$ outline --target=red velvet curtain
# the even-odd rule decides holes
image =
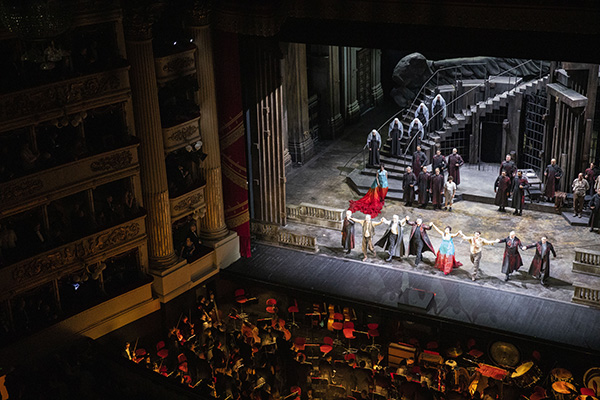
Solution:
[[[214,65],[215,71],[221,157],[225,218],[228,228],[237,232],[240,240],[240,253],[242,257],[250,257],[250,234],[246,153],[246,140],[243,114],[239,51],[237,34],[223,32],[216,29],[213,33]]]

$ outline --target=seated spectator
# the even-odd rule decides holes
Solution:
[[[136,200],[131,191],[127,190],[125,193],[123,201],[123,213],[125,218],[130,218],[134,216],[139,212],[139,208],[137,204]]]
[[[190,225],[189,230],[187,233],[187,237],[191,239],[193,243],[197,246],[201,245],[202,243],[197,233],[197,227],[195,222],[193,219],[193,221]]]
[[[181,250],[180,255],[180,257],[186,259],[189,264],[198,258],[197,253],[197,249],[191,238],[187,237],[184,245]]]

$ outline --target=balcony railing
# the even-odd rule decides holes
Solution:
[[[45,252],[0,269],[0,300],[4,300],[22,292],[80,270],[84,264],[90,264],[118,254],[135,247],[146,239],[145,214],[135,219],[128,221]]]
[[[582,273],[591,275],[600,276],[600,251],[592,249],[576,248],[575,251],[575,258],[572,264],[572,268],[573,272]]]
[[[19,212],[24,211],[24,207],[36,207],[35,199],[45,202],[87,189],[87,186],[96,186],[103,183],[103,177],[109,177],[113,181],[119,173],[125,176],[133,169],[138,168],[138,155],[137,148],[140,144],[136,143],[124,147],[58,166],[16,179],[0,184],[0,218]]]
[[[292,205],[288,204],[286,207],[286,213],[289,221],[299,222],[310,225],[325,227],[341,230],[343,223],[343,217],[345,210],[336,208],[306,203],[302,203],[299,205]]]
[[[195,57],[194,55],[195,51],[195,47],[182,52],[162,57],[155,58],[155,67],[157,80],[160,84],[178,77],[192,74],[196,72]]]
[[[258,221],[251,221],[251,233],[255,236],[257,240],[275,244],[284,247],[288,247],[297,248],[314,252],[318,252],[318,248],[315,236],[306,235],[293,232],[275,224]]]
[[[200,117],[196,117],[186,122],[167,128],[162,128],[165,152],[169,153],[185,146],[193,141],[200,139],[199,121]]]
[[[175,198],[170,198],[170,208],[172,221],[192,213],[199,213],[199,217],[202,218],[206,211],[206,206],[204,194],[205,185],[201,185],[187,193]]]
[[[122,101],[129,96],[130,87],[128,70],[129,66],[83,76],[15,92],[10,93],[0,96],[0,123],[3,131],[15,129],[70,114]]]

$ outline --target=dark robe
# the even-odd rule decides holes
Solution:
[[[523,265],[521,255],[520,257],[519,249],[521,246],[521,241],[515,236],[511,243],[510,236],[500,240],[499,243],[506,243],[505,249],[503,257],[502,269],[502,273],[509,274],[519,269]]]
[[[402,155],[401,149],[401,145],[402,133],[399,128],[395,125],[394,126],[390,132],[391,144],[391,155],[397,157],[398,157]]]
[[[446,167],[446,160],[444,156],[440,154],[441,155],[435,155],[433,156],[432,165],[432,173],[434,173],[436,168],[440,168],[440,173],[444,173],[443,172]]]
[[[418,203],[423,206],[427,206],[429,199],[429,191],[431,179],[431,175],[427,172],[421,171],[417,179],[418,193]]]
[[[506,176],[499,176],[496,180],[494,188],[496,193],[495,198],[494,204],[500,207],[506,207],[508,203],[508,199],[510,190],[511,189],[510,184],[510,178]]]
[[[414,123],[413,127],[409,132],[410,147],[409,150],[410,154],[414,153],[416,151],[416,147],[419,146],[424,135],[424,126],[422,132],[419,128],[419,124]]]
[[[589,206],[591,211],[591,215],[589,221],[589,226],[592,228],[600,228],[600,195],[596,193],[592,197],[590,201]]]
[[[439,205],[443,204],[443,200],[444,186],[445,180],[444,176],[440,173],[439,175],[435,175],[435,174],[431,176],[431,182],[430,186],[432,199],[432,203],[435,205]]]
[[[516,174],[517,170],[515,164],[512,160],[510,161],[504,161],[502,162],[500,167],[499,176],[501,175],[502,171],[506,171],[506,176],[508,176],[511,180],[512,181]]]
[[[349,251],[355,247],[355,223],[352,219],[344,218],[342,230],[342,246],[345,250]]]
[[[595,168],[586,168],[584,176],[587,180],[590,187],[589,194],[592,195],[595,193],[594,187],[596,176],[596,172]]]
[[[409,206],[414,201],[415,195],[415,187],[417,179],[414,173],[410,172],[404,174],[403,183],[403,199]]]
[[[383,236],[375,243],[375,245],[389,252],[392,257],[403,257],[405,253],[403,238],[403,229],[399,221],[398,226],[398,234],[395,240],[391,230],[391,223]]]
[[[551,252],[555,258],[556,254],[554,247],[550,242],[546,241],[546,249],[543,255],[542,252],[542,242],[538,240],[538,242],[525,247],[528,249],[535,247],[536,248],[536,252],[530,266],[529,274],[535,277],[539,277],[540,273],[543,272],[545,278],[543,281],[549,276],[550,262],[550,254]]]
[[[545,172],[546,178],[546,183],[544,193],[545,197],[552,198],[555,196],[555,192],[559,189],[559,180],[562,176],[562,171],[560,167],[556,165],[549,164],[546,168]]]
[[[512,196],[511,207],[515,209],[522,210],[525,199],[525,191],[529,186],[528,179],[524,176],[520,178],[516,177],[513,182],[512,191]],[[520,188],[521,185],[524,188]]]
[[[463,158],[458,154],[450,154],[447,159],[448,171],[449,175],[453,177],[453,181],[455,182],[457,186],[460,184],[460,168],[464,163]]]
[[[419,119],[423,125],[424,130],[425,130],[428,124],[428,118],[426,115],[426,111],[425,113],[426,108],[419,108],[416,113],[415,117]]]
[[[432,108],[432,113],[430,122],[431,130],[432,131],[442,130],[443,126],[444,113],[443,108],[447,105],[441,101],[437,101]]]
[[[426,231],[431,229],[431,226],[427,226],[422,223],[420,226],[417,226],[416,222],[407,222],[407,224],[412,226],[409,241],[409,255],[417,255],[417,248],[416,243],[413,239],[416,234],[420,235],[424,243],[422,252],[429,251],[435,254],[435,251]]]
[[[369,146],[370,150],[369,151],[369,155],[368,164],[376,166],[380,165],[380,149],[379,151],[380,142],[372,139],[370,142]]]
[[[418,150],[413,153],[412,164],[412,169],[415,174],[419,173],[416,171],[421,171],[421,167],[427,165],[428,161],[428,157],[426,156],[424,152]]]

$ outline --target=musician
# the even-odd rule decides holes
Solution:
[[[125,346],[122,352],[122,356],[131,361],[133,361],[133,360],[135,356],[130,348],[130,342],[126,342],[125,345]]]

